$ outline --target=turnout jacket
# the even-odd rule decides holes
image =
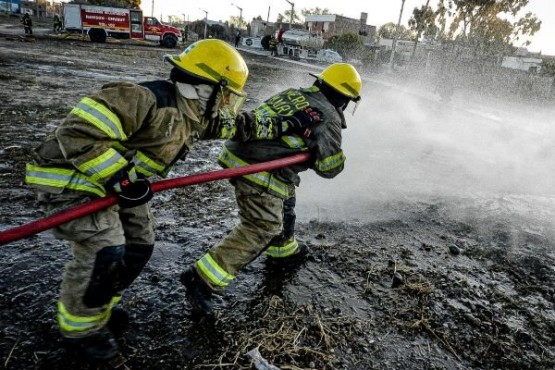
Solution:
[[[45,141],[34,151],[34,163],[27,164],[25,181],[42,191],[59,194],[66,189],[100,197],[105,196],[107,192],[103,185],[115,174],[128,166],[132,160],[136,171],[147,177],[157,174],[164,178],[177,160],[183,159],[191,149],[195,139],[232,139],[240,141],[274,138],[278,131],[276,120],[270,118],[259,122],[253,113],[243,112],[236,117],[222,109],[216,118],[206,119],[202,114],[201,104],[198,99],[185,99],[177,90],[177,86],[169,81],[160,80],[135,84],[127,82],[111,83],[103,86],[97,94],[81,99],[56,130],[46,137]]]
[[[271,140],[260,140],[245,142],[239,142],[233,139],[225,142],[219,157],[219,162],[223,167],[232,168],[281,158],[310,150],[311,156],[310,161],[268,172],[262,172],[241,177],[238,181],[245,181],[270,193],[285,199],[290,196],[290,187],[300,185],[300,179],[298,173],[311,168],[319,175],[325,178],[333,178],[343,170],[345,159],[341,146],[342,139],[341,130],[346,127],[345,119],[342,111],[335,108],[320,91],[316,86],[303,89],[288,89],[270,98],[259,106],[253,112],[259,121],[271,120],[281,116],[287,117],[293,115],[296,111],[310,107],[319,109],[322,113],[322,121],[316,124],[312,129],[312,135],[308,138],[297,135],[289,135]]]

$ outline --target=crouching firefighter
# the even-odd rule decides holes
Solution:
[[[58,304],[57,317],[61,334],[69,346],[91,359],[106,360],[120,354],[113,331],[116,315],[120,321],[127,316],[124,310],[116,308],[124,292],[139,275],[152,255],[155,241],[153,216],[147,204],[152,196],[149,178],[155,175],[166,176],[174,164],[192,149],[194,139],[233,139],[241,141],[271,139],[294,132],[301,132],[314,123],[311,114],[303,112],[305,120],[292,122],[276,119],[261,120],[251,113],[239,111],[244,98],[243,89],[248,76],[248,68],[239,53],[225,42],[218,40],[205,40],[192,44],[180,55],[164,57],[172,66],[168,79],[141,83],[118,82],[105,85],[95,94],[81,99],[62,122],[34,152],[34,163],[27,164],[25,181],[37,189],[39,204],[48,213],[54,213],[98,197],[117,194],[118,204],[94,214],[73,220],[54,229],[55,237],[68,241],[74,255],[65,267]]]
[[[233,280],[239,271],[265,251],[267,265],[274,271],[297,265],[306,257],[309,251],[307,245],[296,240],[295,233],[295,187],[300,185],[299,172],[311,169],[324,178],[333,178],[343,170],[345,159],[341,146],[342,140],[341,130],[347,127],[343,112],[351,101],[358,103],[362,86],[361,79],[355,68],[349,64],[337,63],[326,68],[321,74],[313,75],[317,80],[308,88],[286,90],[270,98],[253,111],[259,117],[289,117],[307,106],[318,110],[322,115],[320,123],[300,134],[295,133],[271,140],[239,142],[232,139],[225,142],[219,158],[222,167],[233,168],[280,158],[307,151],[312,155],[309,161],[281,169],[244,176],[230,181],[234,187],[239,214],[239,223],[229,234],[212,247],[179,277],[187,290],[186,294],[195,314],[211,315],[214,311],[212,302],[213,294],[223,291]]]

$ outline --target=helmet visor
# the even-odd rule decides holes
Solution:
[[[242,108],[245,101],[246,101],[246,97],[237,94],[231,90],[225,87],[221,87],[221,95],[219,103],[218,108],[226,110],[235,117],[239,114]]]
[[[354,99],[351,100],[344,110],[345,111],[349,112],[353,117],[359,106],[361,99],[359,96],[358,98]],[[354,104],[349,104],[352,102]]]

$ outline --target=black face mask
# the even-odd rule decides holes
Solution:
[[[316,80],[313,85],[319,88],[319,89],[333,106],[343,111],[347,106],[351,99],[348,97],[340,93],[327,84],[320,80]]]

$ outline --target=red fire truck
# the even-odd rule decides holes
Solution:
[[[92,42],[97,42],[101,43],[105,42],[107,37],[111,37],[121,39],[141,39],[155,41],[164,47],[175,48],[182,36],[178,28],[168,25],[163,24],[153,17],[143,17],[142,9],[128,9],[111,7],[80,4],[69,4],[64,4],[64,18],[65,30],[69,32],[78,32],[88,34]]]

